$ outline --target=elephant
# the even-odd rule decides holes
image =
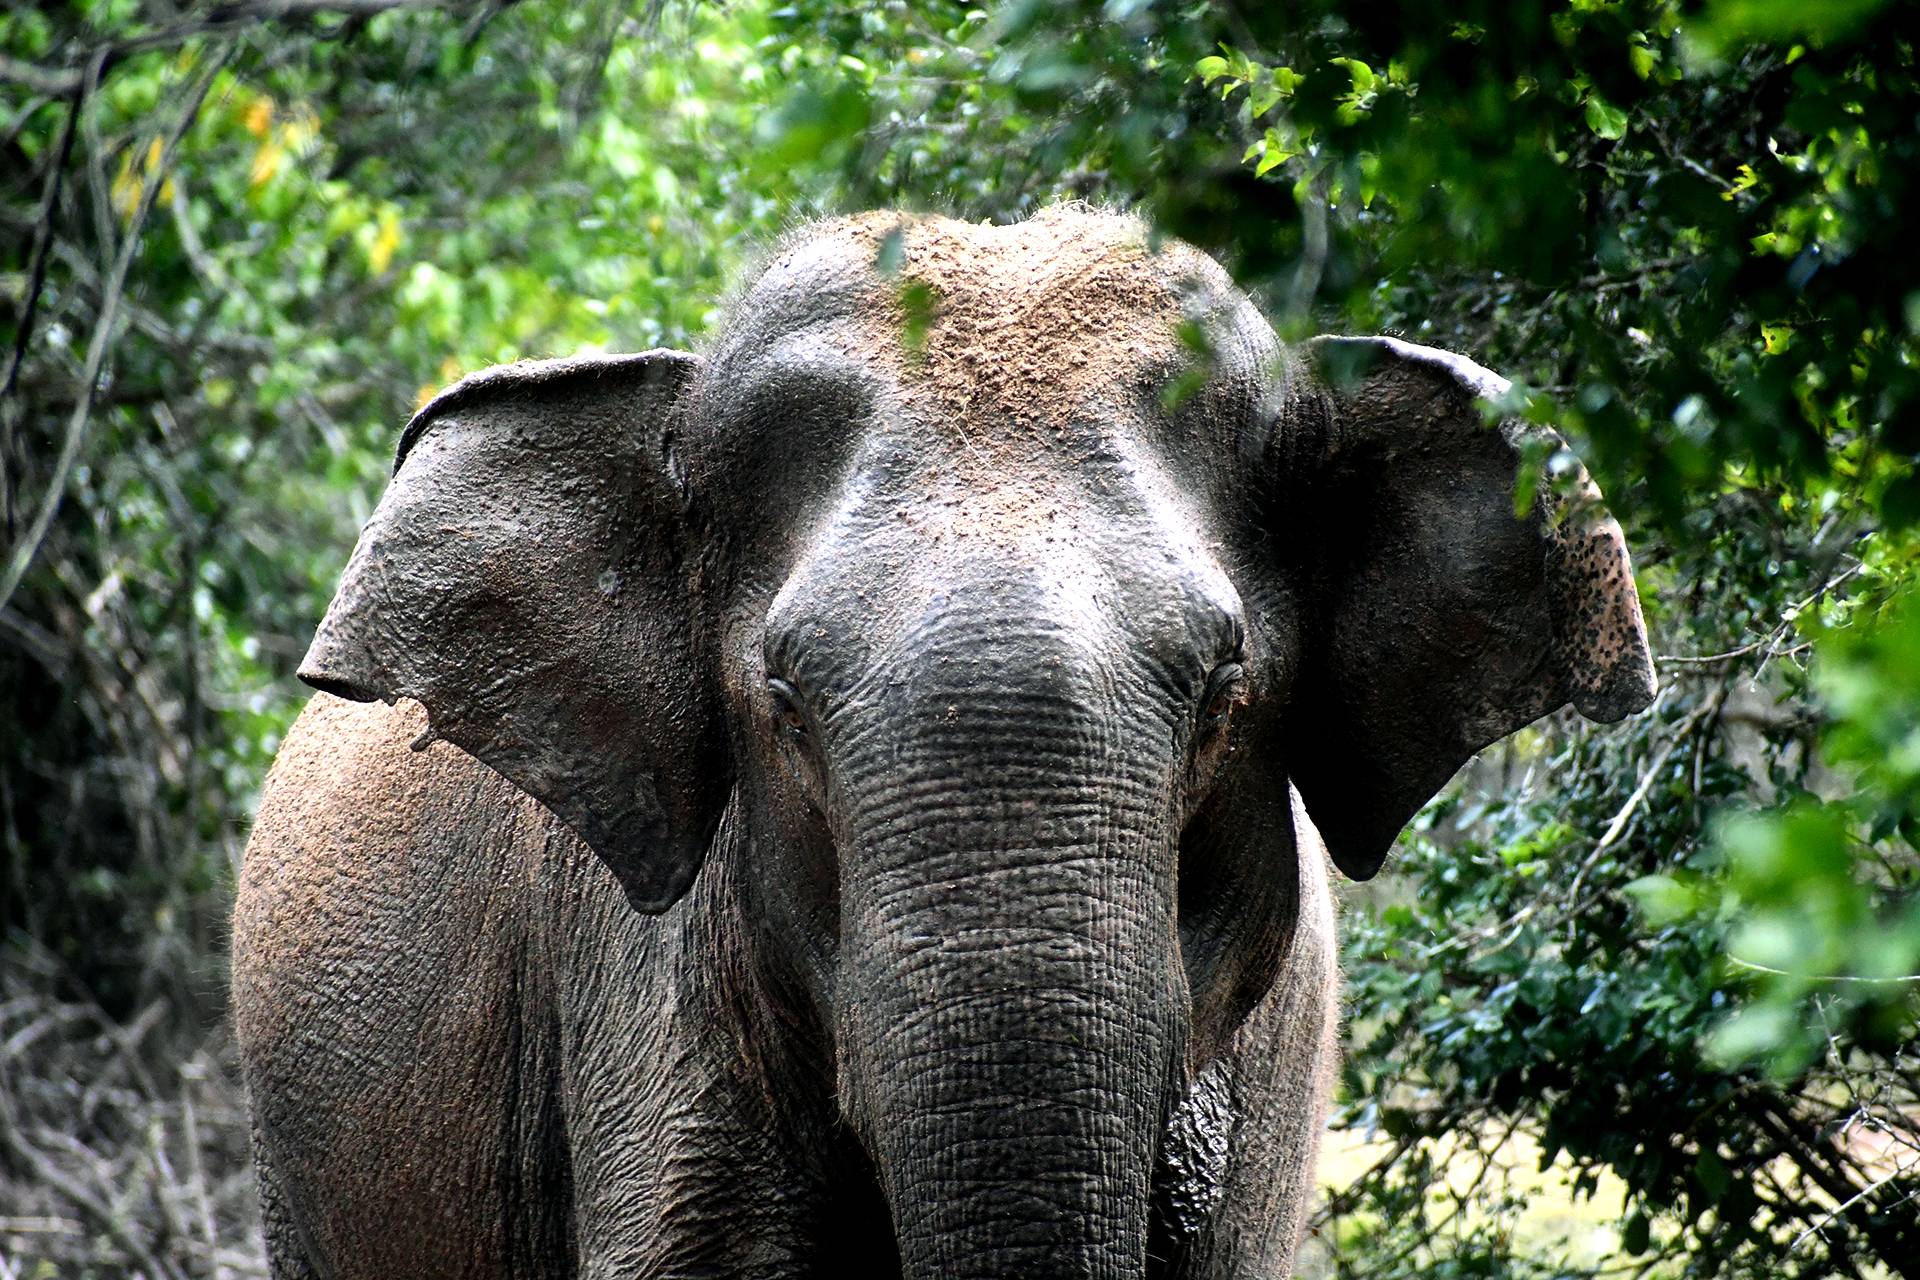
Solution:
[[[465,378],[418,411],[298,675],[318,691],[288,734],[264,788],[236,892],[230,993],[275,1277],[1286,1277],[1302,1234],[1338,1054],[1333,875],[1373,877],[1405,823],[1481,748],[1563,706],[1611,722],[1651,701],[1653,670],[1622,530],[1553,432],[1490,412],[1509,384],[1467,358],[1384,336],[1287,344],[1221,265],[1130,214],[1068,204],[1005,226],[889,211],[814,222],[773,246],[706,349],[515,362]],[[1523,466],[1557,475],[1516,503]]]

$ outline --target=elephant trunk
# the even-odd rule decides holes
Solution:
[[[1129,738],[1123,757],[1114,727],[1054,688],[1014,689],[1003,678],[997,689],[944,693],[917,742],[890,744],[888,777],[858,812],[843,884],[843,973],[853,986],[839,1016],[843,1103],[875,1160],[893,1217],[905,1273],[912,1277],[1139,1277],[1145,1269],[1151,1177],[1166,1099],[1184,1052],[1186,1002],[1178,954],[1164,768],[1139,741],[1170,737],[1158,727]]]

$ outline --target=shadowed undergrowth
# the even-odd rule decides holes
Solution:
[[[113,1019],[43,948],[12,946],[0,952],[0,1280],[84,1280],[138,1276],[156,1280],[227,1280],[264,1275],[243,1097],[230,1038],[223,1026],[207,1033],[186,1027],[171,1001],[154,1000],[125,1022]]]

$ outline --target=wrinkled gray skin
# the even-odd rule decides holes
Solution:
[[[1336,987],[1328,865],[1371,876],[1401,825],[1476,748],[1566,703],[1609,719],[1645,705],[1652,680],[1624,548],[1585,484],[1514,517],[1517,428],[1487,429],[1474,402],[1504,385],[1468,360],[1387,340],[1330,340],[1291,353],[1210,260],[1114,216],[1066,209],[1005,229],[878,214],[812,228],[771,261],[705,359],[665,352],[514,366],[470,378],[421,412],[301,674],[321,690],[288,740],[264,796],[235,911],[234,1001],[277,1277],[906,1275],[916,1277],[1286,1276],[1299,1238],[1333,1059]],[[922,336],[895,305],[903,281],[926,283],[937,307]],[[899,277],[873,269],[898,226]],[[1174,332],[1184,317],[1206,335],[1204,359]]]

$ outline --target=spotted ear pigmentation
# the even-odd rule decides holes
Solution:
[[[1648,705],[1656,689],[1642,614],[1622,529],[1612,518],[1596,513],[1600,494],[1583,472],[1568,518],[1549,525],[1547,548],[1549,580],[1556,613],[1555,667],[1566,676],[1570,701],[1584,716],[1602,723],[1612,723]]]

